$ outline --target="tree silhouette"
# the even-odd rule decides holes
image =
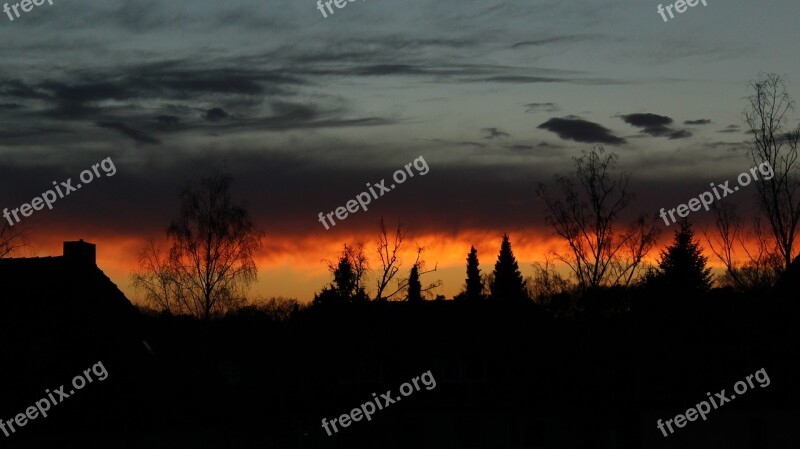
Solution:
[[[655,220],[640,216],[625,228],[617,224],[622,213],[633,201],[634,195],[628,191],[629,174],[624,172],[614,179],[611,172],[618,158],[614,153],[606,154],[602,145],[574,159],[576,169],[574,175],[568,176],[556,175],[555,180],[560,192],[559,198],[551,196],[543,183],[538,186],[537,194],[545,203],[547,210],[546,220],[553,228],[557,235],[565,239],[570,249],[570,255],[556,254],[557,258],[568,265],[582,290],[603,286],[628,286],[639,270],[643,259],[655,245],[660,231]]]
[[[504,234],[503,239],[494,271],[494,276],[490,285],[491,297],[496,300],[518,301],[526,298],[525,287],[525,283],[519,270],[518,264],[513,254],[508,234]]]
[[[173,314],[181,312],[180,303],[178,297],[181,293],[178,288],[168,255],[158,244],[155,240],[150,239],[145,247],[139,254],[137,270],[131,274],[131,283],[135,290],[144,294],[144,299],[147,305],[162,313]]]
[[[702,253],[698,242],[694,237],[694,233],[689,222],[685,219],[680,222],[680,227],[675,231],[672,244],[662,251],[658,268],[650,273],[648,277],[648,283],[652,286],[685,293],[705,293],[711,288],[711,269],[706,267],[707,259]]]
[[[334,277],[333,285],[337,294],[343,298],[349,298],[357,292],[358,288],[358,280],[352,265],[348,258],[343,256],[339,261],[339,263],[333,273]]]
[[[466,286],[464,298],[469,301],[473,301],[483,299],[483,293],[484,285],[481,276],[481,271],[479,267],[479,261],[477,255],[477,251],[472,245],[470,251],[467,257],[467,265],[466,269],[467,277],[465,281],[466,282]]]
[[[363,250],[363,245],[358,245],[354,247],[345,244],[341,255],[336,264],[328,262],[328,267],[333,276],[333,282],[312,299],[314,304],[339,304],[351,302],[369,301],[364,286],[364,275],[367,269],[365,256]]]
[[[796,252],[795,245],[800,227],[800,125],[787,129],[787,114],[794,109],[794,102],[786,91],[784,82],[779,74],[762,74],[759,79],[750,82],[752,93],[748,98],[748,105],[745,111],[745,119],[754,137],[747,150],[754,163],[758,165],[762,176],[758,182],[754,182],[762,212],[766,217],[774,241],[773,252],[781,258],[785,269],[789,267]],[[771,171],[773,176],[767,177]]]
[[[0,222],[0,223],[0,259],[6,258],[12,255],[16,251],[21,248],[27,246],[27,240],[23,230],[18,223],[15,228],[4,221]]]
[[[386,294],[387,288],[390,282],[398,272],[402,263],[399,254],[406,236],[406,232],[402,229],[402,225],[398,222],[394,237],[394,241],[390,243],[386,226],[382,217],[379,224],[380,232],[378,239],[377,251],[381,264],[381,270],[376,283],[377,291],[374,298],[376,301],[387,300],[401,291],[403,288],[398,288],[394,292]]]
[[[415,272],[416,276],[417,282],[421,282],[420,280],[423,275],[437,271],[438,267],[438,262],[433,269],[427,270],[425,268],[426,263],[422,256],[425,249],[424,247],[417,245],[415,261],[412,266],[412,270],[411,274]],[[411,277],[410,275],[408,278],[401,278],[397,280],[397,287],[395,291],[390,294],[384,295],[383,299],[391,300],[396,295],[401,292],[405,292],[407,300],[409,295]],[[432,290],[441,286],[441,280],[436,280],[426,285],[423,289],[420,284],[420,292],[422,296],[427,296],[431,294]],[[399,267],[399,261],[398,264],[394,267]]]
[[[420,281],[418,266],[414,265],[411,270],[408,281],[408,292],[407,301],[414,303],[422,302],[422,293],[421,291],[422,287]]]
[[[562,296],[568,293],[571,289],[570,282],[559,274],[556,270],[554,264],[546,257],[544,263],[536,262],[533,265],[534,275],[526,280],[529,297],[537,303],[547,305],[555,296]]]
[[[216,170],[212,175],[202,178],[199,183],[188,186],[181,195],[181,214],[168,228],[167,235],[171,246],[169,252],[169,271],[177,293],[176,298],[183,310],[207,322],[211,317],[243,302],[244,290],[256,280],[257,270],[253,257],[261,247],[261,240],[264,233],[255,226],[245,205],[235,203],[229,190],[234,179],[229,175]]]
[[[710,250],[725,266],[726,272],[719,280],[720,286],[729,286],[741,291],[755,291],[768,289],[774,286],[781,274],[785,269],[783,257],[775,248],[773,241],[760,216],[753,217],[750,230],[745,229],[741,218],[737,211],[737,205],[724,199],[713,203],[711,209],[714,217],[712,233],[707,227],[703,231],[704,236]],[[740,248],[748,260],[742,264],[737,262],[735,255],[736,246]]]
[[[410,283],[412,279],[411,274],[415,274],[417,281],[420,285],[419,287],[421,296],[427,296],[431,295],[433,290],[441,286],[443,281],[439,280],[436,280],[427,284],[424,288],[421,285],[421,276],[437,271],[438,267],[438,262],[433,269],[427,270],[425,268],[426,263],[422,256],[425,249],[424,247],[417,245],[417,253],[409,278],[405,278],[399,279],[397,283],[399,291],[405,291],[408,299],[412,287]],[[391,297],[392,295],[387,296]]]

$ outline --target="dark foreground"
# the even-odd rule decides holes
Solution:
[[[14,448],[478,448],[800,448],[798,308],[792,294],[747,296],[718,292],[699,298],[609,292],[580,306],[585,311],[565,318],[556,307],[544,309],[533,304],[459,303],[448,301],[352,305],[302,310],[287,320],[277,320],[251,309],[211,323],[210,327],[183,317],[143,316],[119,299],[100,303],[68,297],[26,302],[13,301],[14,288],[3,290],[0,319],[3,353],[0,375],[0,419],[8,422],[64,383],[70,390],[72,378],[101,360],[109,374],[104,382],[95,381],[7,437],[0,432],[0,446]],[[417,391],[328,437],[321,423],[345,414],[389,390],[396,396],[401,384],[430,370],[436,387]],[[664,437],[656,421],[671,419],[723,389],[729,397],[735,384],[763,368],[771,381],[763,388],[757,383],[744,394]]]

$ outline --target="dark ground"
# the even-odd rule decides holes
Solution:
[[[110,373],[107,381],[91,384],[7,438],[0,432],[0,446],[14,448],[468,448],[659,448],[665,447],[800,448],[798,337],[796,293],[744,296],[721,291],[697,298],[639,292],[608,292],[583,302],[589,309],[567,319],[533,304],[461,303],[434,300],[422,304],[376,303],[308,308],[281,322],[252,309],[212,322],[209,327],[185,317],[143,315],[120,302],[114,308],[88,297],[14,301],[14,289],[3,289],[0,333],[4,355],[0,378],[0,419],[9,420],[44,396],[44,388],[54,389],[100,360]],[[706,392],[732,391],[734,384],[764,367],[772,383],[763,389],[758,386],[708,415],[708,420],[691,422],[666,439],[656,427],[656,419],[669,419],[706,399]],[[321,419],[333,419],[390,389],[396,396],[400,385],[431,369],[437,387],[420,391],[329,437],[322,428]],[[209,336],[208,356],[204,356],[203,332]]]

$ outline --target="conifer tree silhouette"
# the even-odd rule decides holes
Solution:
[[[350,302],[364,302],[369,300],[363,285],[363,275],[365,268],[362,248],[359,246],[355,248],[345,244],[344,249],[335,266],[329,262],[329,269],[333,275],[333,281],[330,286],[324,287],[320,293],[315,295],[312,304],[338,304]]]
[[[407,300],[410,302],[422,302],[421,288],[421,284],[420,280],[419,275],[418,265],[415,264],[412,268],[410,274],[408,282],[408,295]]]
[[[349,259],[343,256],[339,260],[338,265],[333,274],[334,275],[333,288],[340,297],[344,298],[348,298],[353,295],[353,292],[357,290],[356,279],[352,265]]]
[[[471,249],[466,260],[467,260],[467,265],[466,270],[467,276],[466,281],[465,299],[471,301],[483,299],[483,291],[484,285],[481,276],[481,271],[479,267],[479,261],[477,255],[477,250],[471,245]]]
[[[508,234],[504,234],[500,250],[494,271],[494,278],[490,285],[491,297],[496,300],[518,301],[526,299],[525,288],[525,283],[519,270],[518,264],[513,254]]]
[[[680,227],[675,231],[673,243],[661,252],[661,258],[658,268],[648,275],[648,284],[655,287],[667,288],[671,291],[677,291],[689,293],[706,292],[711,288],[711,269],[706,267],[707,257],[703,256],[698,242],[694,237],[694,233],[688,220],[683,219],[680,223]]]

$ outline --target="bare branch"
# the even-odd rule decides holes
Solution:
[[[570,250],[570,255],[555,255],[558,259],[566,263],[575,277],[579,286],[583,289],[606,285],[628,285],[637,273],[643,259],[654,246],[660,231],[654,221],[640,217],[625,230],[619,229],[617,222],[621,214],[632,203],[634,196],[628,190],[630,175],[624,172],[615,178],[610,175],[618,157],[614,154],[606,154],[603,147],[599,146],[575,159],[576,172],[570,177],[556,175],[555,180],[561,195],[554,197],[549,195],[546,187],[541,183],[536,193],[545,203],[547,213],[546,220],[553,228],[556,234],[566,241]]]
[[[384,300],[389,298],[393,295],[383,296],[387,286],[399,271],[402,262],[398,254],[402,246],[406,236],[406,232],[402,229],[402,225],[399,221],[395,232],[393,243],[389,243],[387,231],[383,218],[379,222],[380,232],[378,239],[377,251],[380,259],[382,268],[379,276],[377,280],[377,291],[375,296],[375,300]]]

